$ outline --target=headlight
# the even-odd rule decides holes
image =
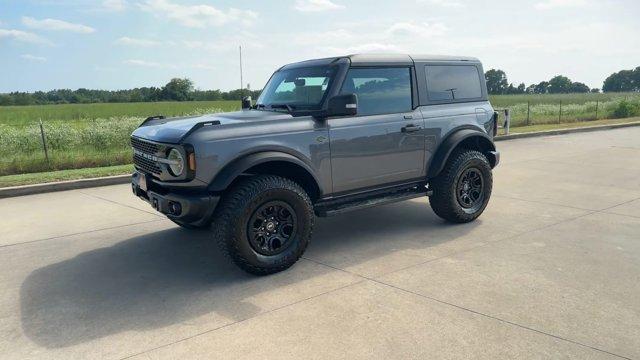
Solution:
[[[177,177],[181,176],[184,170],[184,162],[185,164],[184,158],[180,152],[176,149],[171,149],[169,153],[167,158],[170,171],[172,175]]]

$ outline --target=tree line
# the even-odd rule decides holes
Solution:
[[[94,90],[81,88],[76,90],[64,89],[58,89],[45,92],[37,91],[32,93],[24,92],[16,92],[0,94],[0,105],[34,105],[57,104],[96,103],[150,102],[167,101],[200,101],[223,100],[239,100],[245,96],[251,96],[256,100],[261,91],[238,89],[225,92],[220,90],[202,90],[194,89],[193,82],[189,79],[173,78],[164,87],[145,87],[126,90]]]
[[[237,89],[225,92],[220,90],[204,90],[194,89],[193,82],[189,79],[173,78],[164,87],[145,87],[126,90],[94,90],[82,88],[76,90],[64,89],[58,89],[45,92],[37,91],[32,93],[24,92],[15,92],[0,94],[0,106],[17,105],[30,105],[92,103],[154,102],[163,101],[200,101],[223,100],[240,100],[245,96],[251,96],[254,100],[258,98],[260,90]],[[490,69],[485,74],[488,92],[492,94],[543,94],[601,92],[598,88],[590,89],[586,84],[579,82],[574,82],[565,76],[559,75],[549,80],[527,86],[523,83],[516,85],[509,83],[505,71],[497,69]],[[640,66],[630,70],[623,70],[612,74],[604,81],[602,92],[640,92]]]
[[[537,94],[585,93],[590,92],[598,93],[601,89],[595,88],[591,89],[585,84],[581,82],[574,82],[566,76],[558,75],[549,80],[527,86],[523,82],[516,86],[508,82],[507,75],[503,70],[495,69],[491,69],[485,73],[488,92],[491,94],[524,94],[528,93]],[[640,66],[632,70],[622,70],[612,74],[605,79],[602,89],[603,92],[636,92],[640,91]]]

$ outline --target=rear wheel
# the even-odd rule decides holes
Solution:
[[[219,207],[216,211],[212,228],[215,237],[223,253],[233,260],[240,268],[252,274],[265,275],[285,270],[296,262],[304,252],[310,240],[314,219],[313,209],[310,198],[298,184],[288,179],[271,175],[259,175],[241,181],[226,193]]]
[[[491,167],[486,157],[480,151],[460,149],[451,154],[441,174],[430,182],[434,193],[430,198],[430,206],[438,216],[448,221],[459,223],[464,223],[472,221],[482,214],[488,203],[492,189],[492,176]]]

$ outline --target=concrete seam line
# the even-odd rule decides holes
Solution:
[[[588,132],[614,129],[637,126],[640,126],[640,121],[636,122],[624,123],[620,124],[600,125],[578,128],[558,129],[534,132],[526,133],[517,133],[506,135],[496,136],[493,141],[503,141],[524,138],[538,137],[554,135],[559,135],[575,133]]]
[[[170,346],[213,332],[256,318],[284,309],[291,306],[295,305],[326,295],[339,291],[352,286],[357,285],[366,281],[366,279],[361,279],[361,280],[335,288],[319,294],[313,295],[297,301],[271,309],[259,314],[235,321],[195,334],[161,345],[136,353],[120,358],[120,360],[128,359],[137,356]]]
[[[45,183],[28,185],[0,188],[0,198],[4,198],[28,195],[52,192],[78,189],[121,184],[130,183],[131,175],[126,175],[120,175],[104,177],[73,180],[58,182]]]
[[[129,224],[120,225],[104,228],[90,230],[74,233],[61,235],[45,238],[31,240],[22,242],[0,245],[0,249],[10,247],[35,243],[40,242],[54,240],[74,236],[92,233],[109,230],[113,230],[130,226],[135,226],[154,222],[158,222],[167,220],[169,219],[163,218],[159,218],[157,219]]]
[[[372,281],[391,288],[426,299],[457,308],[465,311],[511,325],[517,327],[551,337],[560,340],[584,347],[614,356],[624,359],[631,360],[631,358],[617,354],[589,345],[540,330],[491,315],[487,314],[458,305],[416,292],[386,283],[380,280],[370,280]]]
[[[164,218],[164,216],[163,215],[159,215],[160,213],[159,212],[155,212],[143,210],[132,206],[108,199],[100,196],[87,193],[83,191],[79,191],[81,192],[79,193],[89,197],[101,200],[117,205],[125,207],[142,212],[162,218]]]

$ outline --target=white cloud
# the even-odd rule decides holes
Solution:
[[[215,66],[204,63],[197,63],[191,66],[196,69],[207,70],[215,70],[218,68]]]
[[[433,5],[449,8],[461,8],[465,7],[465,4],[459,1],[453,0],[418,0],[418,2],[423,3],[427,3]]]
[[[173,3],[168,0],[146,0],[143,4],[139,4],[140,8],[157,16],[167,18],[175,21],[183,26],[195,28],[203,28],[207,26],[222,26],[231,23],[239,23],[244,26],[252,24],[257,18],[258,14],[254,11],[231,8],[225,11],[214,7],[210,5],[184,5]]]
[[[161,45],[161,42],[153,40],[136,38],[126,37],[127,36],[119,38],[115,42],[116,44],[123,45],[141,47],[150,47],[157,46]]]
[[[20,57],[26,60],[36,62],[46,62],[47,60],[47,58],[38,56],[36,56],[29,54],[24,54],[20,56]]]
[[[128,59],[130,60],[125,60],[123,63],[127,65],[131,65],[143,67],[156,68],[164,68],[168,67],[164,64],[161,64],[161,63],[142,60],[136,59]]]
[[[541,10],[549,10],[558,8],[579,7],[587,5],[587,0],[544,0],[539,2],[534,5],[536,9]]]
[[[36,44],[53,45],[53,43],[48,40],[37,35],[36,34],[19,30],[9,29],[0,29],[0,39],[5,38],[11,39],[22,42]]]
[[[319,12],[323,11],[336,10],[345,8],[345,6],[337,4],[329,0],[297,0],[294,7],[297,10],[303,12]]]
[[[349,46],[340,47],[328,46],[320,48],[320,51],[335,55],[357,54],[364,53],[400,53],[405,52],[404,48],[395,44],[379,43],[371,42],[373,43],[367,43]]]
[[[117,12],[125,10],[127,6],[127,2],[124,0],[103,0],[102,5],[103,9],[109,11]]]
[[[422,37],[439,36],[445,34],[448,29],[444,24],[440,23],[425,23],[403,22],[398,22],[389,27],[387,31],[388,35],[406,35],[418,37]]]
[[[67,31],[86,34],[95,32],[95,29],[91,27],[85,25],[72,23],[60,20],[47,18],[47,19],[38,20],[31,17],[22,17],[22,23],[26,26],[33,29],[56,31]]]

